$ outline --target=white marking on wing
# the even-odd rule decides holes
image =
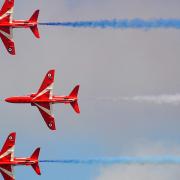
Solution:
[[[11,161],[14,160],[14,152],[15,146],[13,146],[6,151],[6,152],[1,155],[0,154],[0,159],[4,158],[5,157],[10,154],[11,154]]]
[[[52,99],[53,94],[52,90],[53,92],[53,87],[54,83],[51,83],[49,86],[42,91],[35,97],[34,96],[33,100],[42,95],[49,91],[50,91],[50,97],[48,98]]]
[[[50,109],[48,109],[44,107],[40,106],[40,105],[35,103],[35,105],[45,112],[49,115],[53,117],[51,107],[51,102],[50,105]]]
[[[0,170],[4,172],[6,174],[13,179],[15,179],[15,177],[13,171],[13,167],[11,165],[12,172],[5,169],[1,167],[0,166]]]
[[[14,8],[13,7],[10,9],[5,13],[1,16],[0,15],[0,20],[8,16],[9,14],[10,16],[10,23],[12,23],[13,16],[13,12]]]
[[[13,32],[11,27],[10,30],[10,34],[7,33],[1,30],[0,29],[0,33],[10,40],[12,40],[13,36]]]

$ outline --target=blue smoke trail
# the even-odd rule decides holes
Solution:
[[[128,157],[110,158],[103,158],[85,159],[74,159],[50,160],[41,160],[38,162],[43,163],[52,163],[69,164],[79,164],[96,165],[108,165],[119,164],[124,165],[129,164],[163,164],[161,165],[169,164],[173,164],[180,165],[180,157],[176,157],[170,156],[168,157]]]
[[[56,26],[61,26],[77,28],[104,28],[123,29],[147,29],[145,30],[152,29],[162,28],[169,29],[180,29],[180,19],[152,19],[146,20],[138,18],[136,19],[123,19],[117,20],[119,19],[107,20],[89,21],[84,21],[66,22],[47,22],[39,23],[39,25]]]

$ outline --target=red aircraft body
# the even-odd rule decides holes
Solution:
[[[13,39],[13,28],[30,28],[35,36],[35,37],[40,38],[40,36],[38,30],[37,23],[39,12],[37,9],[29,20],[13,20],[13,14],[14,4],[14,0],[5,0],[5,2],[0,11],[0,37],[5,46],[7,50],[11,55],[15,55],[15,47]]]
[[[33,106],[36,106],[39,110],[42,116],[48,127],[52,130],[56,130],[55,121],[52,111],[52,105],[56,103],[62,103],[69,104],[72,106],[76,113],[80,113],[80,110],[78,104],[78,97],[79,85],[76,86],[68,96],[54,96],[53,93],[53,86],[54,82],[55,70],[50,70],[46,75],[37,93],[34,93],[30,95],[24,96],[12,97],[5,99],[6,102],[15,103],[29,103]]]
[[[20,165],[31,166],[33,166],[32,167],[38,175],[41,175],[40,169],[38,163],[39,163],[38,159],[40,151],[40,148],[37,148],[34,152],[31,157],[25,158],[16,158],[14,157],[14,153],[16,137],[16,133],[12,132],[8,137],[0,153],[0,171],[5,180],[15,180],[14,171],[14,166]]]

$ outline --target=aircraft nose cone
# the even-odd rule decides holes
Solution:
[[[12,102],[12,98],[6,98],[5,101],[8,102]]]

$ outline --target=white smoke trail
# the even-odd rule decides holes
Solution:
[[[139,102],[141,103],[145,102],[147,103],[162,104],[166,104],[179,105],[180,103],[180,94],[171,95],[167,95],[165,94],[163,95],[157,95],[141,96],[125,97],[118,98],[120,99],[118,100],[133,101]]]
[[[132,96],[118,97],[101,97],[95,98],[95,97],[92,99],[96,99],[98,101],[110,101],[115,102],[128,101],[132,101],[141,103],[146,102],[144,103],[148,103],[161,104],[159,105],[164,104],[179,105],[180,103],[180,94],[169,95],[167,94],[164,94],[160,95],[143,95],[145,96],[141,95],[135,96],[130,97]]]

